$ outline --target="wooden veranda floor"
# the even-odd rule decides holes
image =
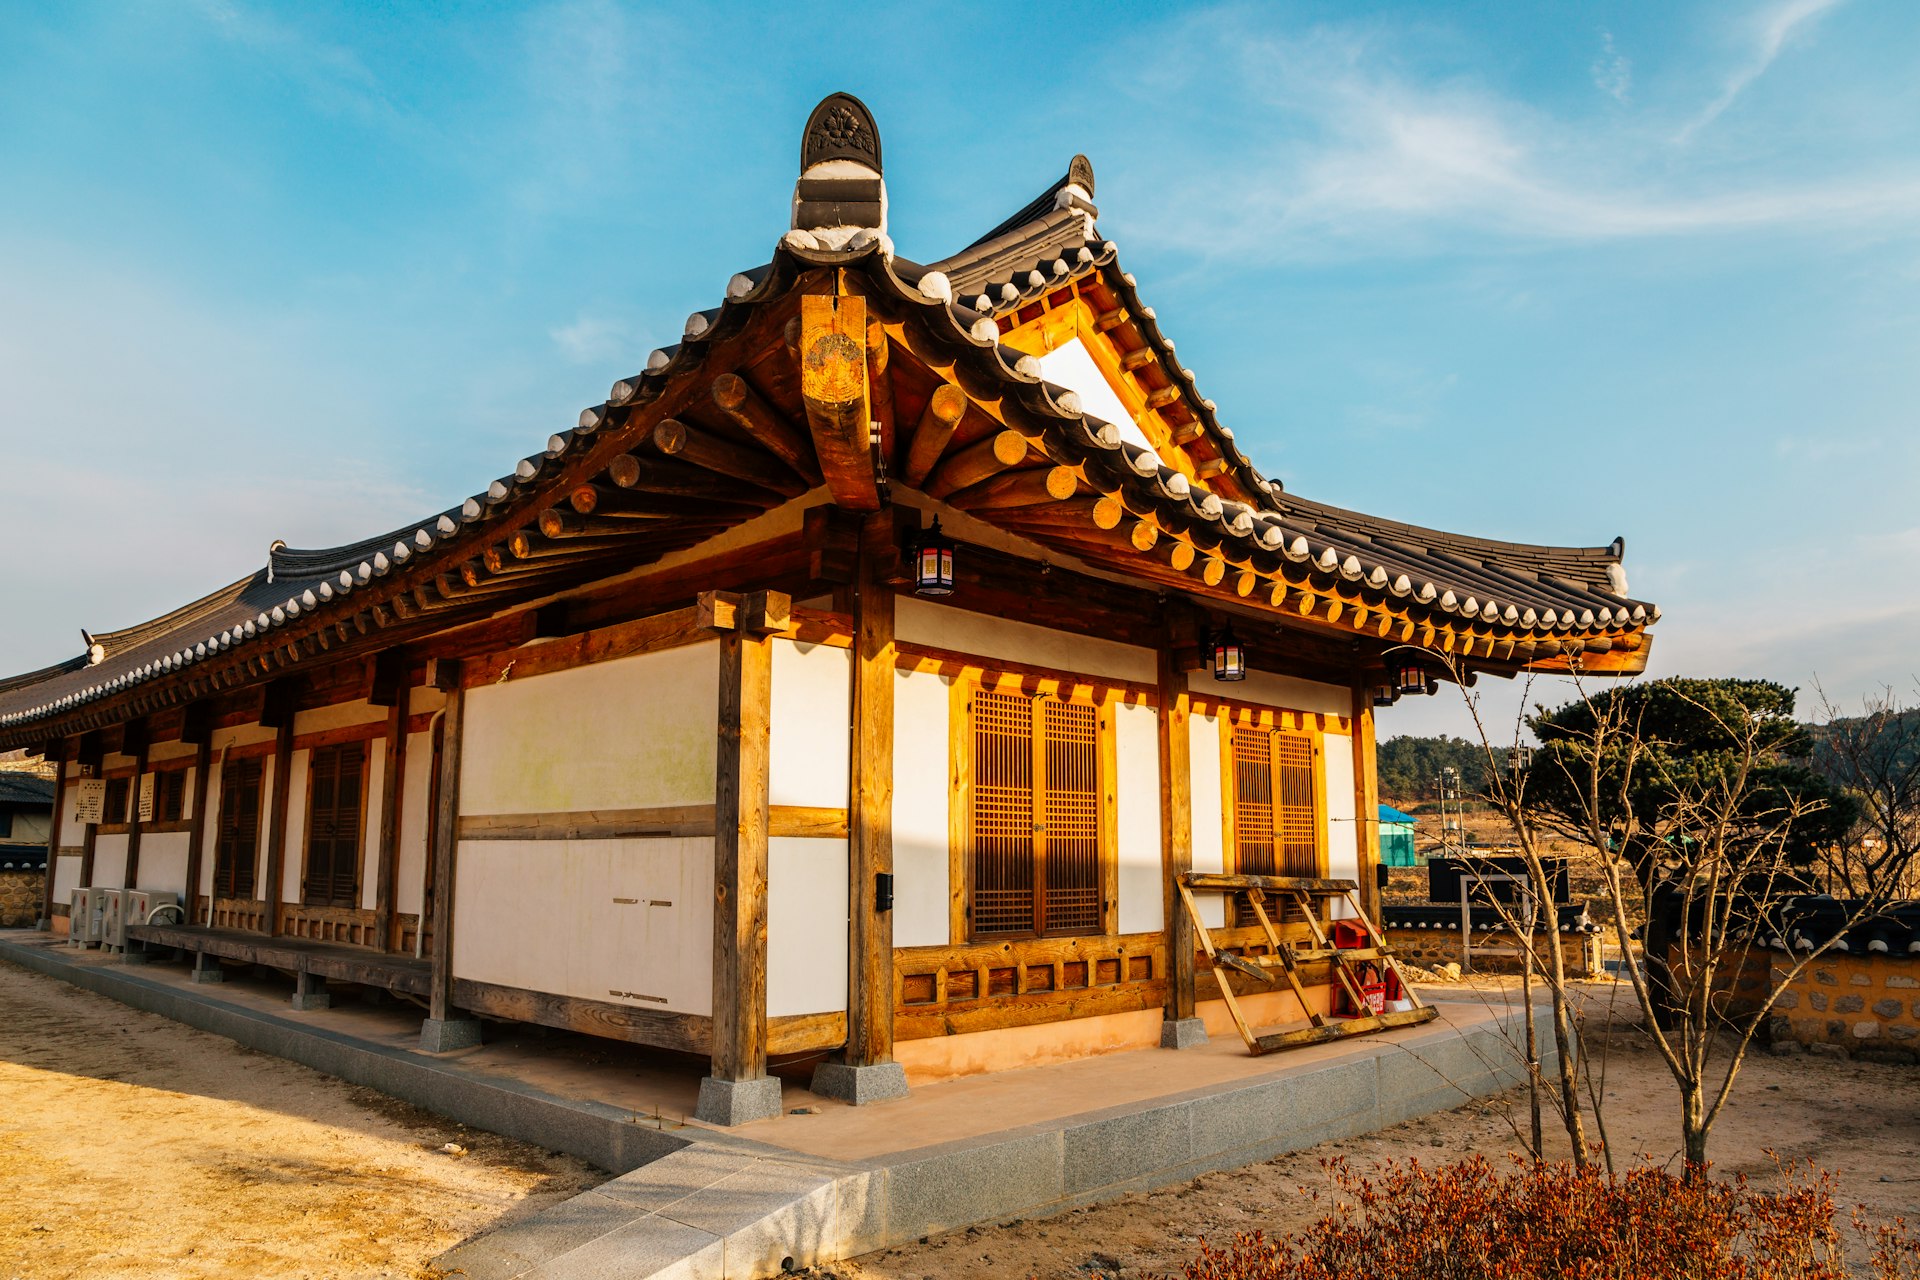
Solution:
[[[292,973],[307,973],[321,978],[360,984],[423,997],[429,990],[430,962],[402,954],[383,953],[353,946],[282,937],[269,937],[240,930],[178,925],[128,926],[129,937],[150,947],[166,947],[260,965]]]

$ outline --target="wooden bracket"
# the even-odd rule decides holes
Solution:
[[[820,469],[836,504],[854,511],[876,511],[882,506],[874,463],[870,386],[867,367],[867,310],[864,298],[831,294],[808,294],[801,297],[799,348],[802,397]]]
[[[294,690],[292,681],[282,679],[270,682],[262,688],[258,723],[264,727],[277,729],[291,724],[294,713]]]
[[[397,704],[406,685],[407,676],[405,651],[398,648],[383,650],[374,658],[369,702],[374,706],[390,707]]]
[[[764,635],[784,631],[791,625],[791,598],[787,593],[772,591],[740,593],[714,590],[700,593],[698,599],[698,624],[704,628],[717,631],[738,631],[748,634]]]
[[[429,681],[439,690],[449,692],[462,688],[462,663],[460,659],[444,658],[435,658],[429,663],[428,672]]]
[[[180,742],[191,745],[210,745],[212,733],[212,703],[203,700],[191,703],[183,710],[180,734]]]

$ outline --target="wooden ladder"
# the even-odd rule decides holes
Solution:
[[[1382,934],[1358,906],[1355,881],[1346,880],[1188,872],[1181,876],[1177,886],[1200,943],[1213,965],[1213,971],[1230,1014],[1252,1054],[1257,1055],[1433,1020],[1439,1011],[1423,1003],[1405,979]],[[1380,962],[1393,974],[1412,1009],[1332,1019],[1315,1011],[1297,974],[1301,964],[1325,959],[1356,1010],[1370,1009],[1352,964],[1364,961]],[[1195,891],[1244,894],[1273,952],[1269,955],[1242,957],[1218,949],[1194,899]],[[1272,987],[1283,977],[1310,1018],[1309,1027],[1256,1034],[1239,1006],[1227,974],[1230,968]],[[1321,904],[1343,901],[1370,938],[1370,947],[1333,947],[1320,921]],[[1264,907],[1268,895],[1297,908],[1311,935],[1312,947],[1298,947],[1281,937]]]

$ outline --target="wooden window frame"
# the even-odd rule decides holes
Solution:
[[[305,800],[298,903],[287,905],[308,909],[333,909],[358,910],[364,887],[367,805],[374,753],[371,748],[372,738],[356,737],[307,749]],[[314,794],[316,773],[323,753],[338,752],[355,746],[361,751],[353,864],[354,877],[350,903],[343,905],[330,899],[315,903],[310,884],[311,857],[314,841]]]
[[[1115,710],[1118,699],[1113,690],[1042,681],[1038,688],[1032,672],[1004,673],[986,669],[954,680],[950,687],[949,724],[950,729],[949,868],[950,900],[949,937],[952,945],[984,945],[1058,938],[1118,938],[1117,777]],[[979,935],[973,927],[973,879],[972,823],[974,727],[971,706],[979,692],[1023,696],[1037,703],[1049,701],[1087,707],[1095,712],[1096,835],[1099,887],[1099,931],[1037,930]],[[1036,916],[1043,910],[1044,863],[1036,861]]]
[[[212,879],[207,893],[211,903],[227,899],[262,901],[257,892],[264,873],[261,862],[268,790],[267,762],[263,756],[253,753],[242,757],[225,759],[220,762],[216,808],[210,825],[214,846],[210,861]],[[229,804],[228,786],[235,767],[253,765],[258,771],[254,804],[256,812],[248,892],[222,895],[220,882],[224,831]],[[194,885],[193,892],[197,895],[200,887]]]
[[[1239,783],[1235,759],[1234,734],[1249,729],[1306,738],[1310,742],[1314,817],[1314,877],[1326,878],[1329,868],[1329,823],[1326,784],[1326,732],[1316,716],[1269,708],[1222,705],[1219,710],[1223,839],[1223,856],[1228,874],[1238,874],[1239,845],[1237,819]],[[1271,761],[1276,828],[1274,833],[1276,868],[1280,861],[1278,818],[1280,788],[1277,754]]]

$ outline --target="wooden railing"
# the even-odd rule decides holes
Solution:
[[[1164,936],[1153,933],[1115,936],[1023,939],[950,946],[895,949],[895,1039],[910,1039],[1157,1008],[1163,1003],[1167,969]]]
[[[279,932],[282,936],[322,942],[378,948],[380,941],[378,937],[375,912],[371,910],[308,906],[284,903],[279,905]]]

